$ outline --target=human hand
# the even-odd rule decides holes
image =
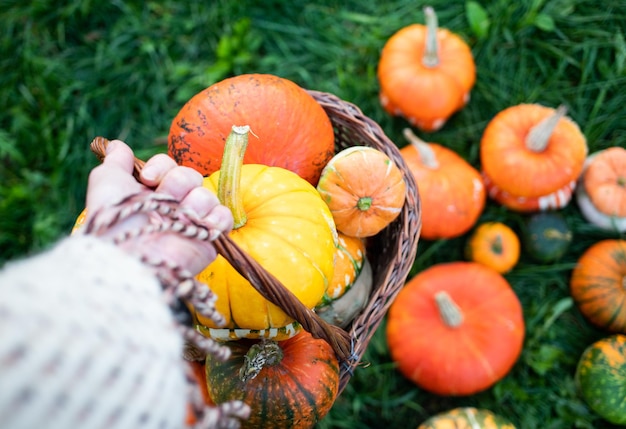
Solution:
[[[214,231],[225,234],[232,229],[233,219],[230,210],[221,204],[216,196],[202,186],[202,175],[193,169],[177,165],[173,159],[163,154],[156,155],[147,161],[139,176],[139,182],[133,177],[134,155],[129,146],[118,140],[113,140],[108,144],[104,161],[90,172],[87,193],[87,224],[91,217],[137,193],[151,190],[155,193],[168,196],[180,202],[180,207],[193,213],[205,224]],[[191,240],[170,232],[140,235],[120,244],[124,249],[148,259],[165,260],[187,270],[193,275],[198,273],[216,258],[216,250],[210,241]],[[150,224],[150,218],[147,214],[137,213],[122,221],[106,232],[104,237],[110,237]]]

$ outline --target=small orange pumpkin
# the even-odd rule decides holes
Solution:
[[[554,109],[535,104],[520,104],[506,109],[497,114],[488,124],[482,136],[480,150],[481,165],[485,183],[489,196],[501,204],[515,211],[530,212],[561,208],[569,203],[577,180],[582,171],[587,152],[586,139],[575,122],[565,116],[566,110],[564,106]]]
[[[585,251],[578,260],[570,280],[570,292],[580,311],[591,323],[610,332],[626,334],[626,240],[606,239],[594,244]]]
[[[410,144],[399,150],[401,154],[418,185],[422,202],[422,224],[421,237],[428,240],[457,237],[469,231],[475,224],[483,210],[486,202],[486,191],[480,173],[472,166],[455,152],[439,144],[422,142],[410,129],[405,129],[404,134]]]
[[[368,237],[377,234],[399,216],[406,197],[406,185],[401,171],[387,155],[377,149],[365,146],[352,146],[336,154],[323,169],[317,187],[320,194],[330,209],[338,231],[352,237]]]
[[[503,223],[499,222],[485,222],[477,227],[468,240],[466,247],[466,256],[468,260],[483,264],[493,269],[502,274],[509,272],[518,262],[520,255],[521,246],[519,238],[511,228]]]
[[[383,48],[378,66],[378,78],[380,86],[380,101],[385,110],[392,115],[404,116],[413,125],[424,131],[435,131],[441,128],[451,115],[466,105],[470,97],[470,92],[476,80],[476,68],[471,49],[459,36],[446,29],[438,28],[437,16],[431,6],[424,8],[426,25],[414,24],[401,29],[389,38]]]
[[[587,158],[576,192],[577,202],[583,216],[590,222],[601,228],[610,230],[615,229],[621,232],[626,231],[626,149],[619,147],[612,147],[595,153]]]

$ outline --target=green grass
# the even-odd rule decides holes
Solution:
[[[44,0],[28,2],[0,0],[0,99],[4,101],[0,116],[0,263],[43,249],[67,233],[83,206],[87,174],[97,161],[87,146],[96,135],[124,139],[144,158],[163,150],[170,122],[187,98],[212,83],[231,75],[252,72],[270,73],[286,77],[307,88],[330,92],[359,106],[365,114],[377,121],[398,146],[405,145],[401,132],[407,121],[387,116],[378,103],[377,60],[385,40],[404,25],[423,21],[422,3],[406,0],[367,2],[354,0],[237,2],[222,0],[209,2],[141,1],[100,2],[71,0],[60,6]],[[422,137],[450,146],[477,167],[479,138],[488,121],[500,110],[520,102],[540,103],[554,107],[564,102],[587,138],[590,151],[626,144],[626,7],[624,0],[593,1],[589,0],[489,0],[482,3],[490,25],[481,27],[468,20],[465,1],[432,0],[441,24],[460,35],[470,44],[476,60],[478,79],[470,103],[438,132]],[[578,356],[590,342],[606,334],[590,327],[573,306],[568,293],[568,279],[577,257],[593,242],[619,234],[598,231],[582,220],[574,204],[563,210],[576,236],[565,258],[551,265],[537,265],[524,257],[507,277],[523,304],[528,331],[523,354],[509,375],[494,387],[471,397],[445,398],[426,393],[398,375],[389,357],[382,328],[374,335],[363,364],[319,428],[413,428],[432,414],[460,404],[485,407],[505,416],[522,429],[610,428],[583,403],[572,378]],[[420,242],[413,273],[438,262],[462,259],[465,237],[446,241]],[[523,217],[490,203],[480,220],[500,220],[518,229]]]

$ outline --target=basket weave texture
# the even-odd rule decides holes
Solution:
[[[361,360],[370,340],[397,294],[404,285],[415,258],[421,229],[421,209],[418,189],[414,178],[395,145],[376,122],[364,115],[358,107],[331,94],[308,90],[309,94],[323,107],[330,119],[334,128],[336,152],[354,146],[367,146],[382,151],[395,163],[402,172],[406,185],[406,199],[399,216],[389,225],[376,235],[367,239],[367,257],[371,265],[373,274],[373,287],[367,305],[356,317],[346,331],[323,320],[312,310],[306,307],[272,275],[246,253],[227,235],[221,235],[213,242],[218,252],[265,298],[282,309],[314,337],[324,339],[332,346],[341,364],[339,388],[339,394],[343,391]],[[98,137],[91,144],[92,150],[101,161],[105,156],[108,140]],[[135,163],[135,176],[143,168],[144,162],[136,158]]]
[[[348,331],[352,344],[352,354],[350,359],[343,361],[341,368],[339,394],[343,391],[360,361],[372,336],[382,321],[389,307],[400,290],[404,285],[416,255],[421,228],[421,206],[417,185],[413,176],[394,143],[388,138],[377,123],[363,114],[358,107],[331,94],[315,91],[308,91],[327,112],[335,130],[335,146],[338,151],[354,146],[369,146],[384,152],[402,171],[406,185],[406,201],[399,216],[387,227],[375,236],[368,239],[367,250],[367,257],[373,268],[373,289],[367,305],[351,324]]]

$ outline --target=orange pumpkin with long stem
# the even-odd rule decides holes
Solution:
[[[488,124],[481,139],[480,154],[483,175],[489,196],[501,204],[515,211],[526,212],[540,211],[565,207],[570,201],[578,178],[582,171],[588,149],[586,139],[575,122],[565,116],[567,110],[564,106],[554,109],[536,104],[520,104],[506,109],[497,114]]]
[[[429,132],[440,129],[452,114],[464,107],[469,100],[476,78],[476,68],[471,50],[463,39],[446,29],[439,28],[436,14],[431,6],[424,8],[426,25],[414,24],[401,29],[389,38],[382,50],[378,66],[378,78],[380,86],[380,102],[388,114],[406,117],[412,125]]]
[[[408,127],[403,132],[410,144],[402,148],[400,152],[419,187],[423,210],[421,237],[428,240],[457,237],[470,230],[476,222],[483,210],[486,202],[486,191],[479,172],[454,151],[436,143],[427,143],[419,139]]]
[[[611,147],[590,155],[587,159],[576,192],[577,202],[583,216],[590,222],[601,228],[610,230],[614,229],[621,232],[626,231],[626,149],[619,147]]]

